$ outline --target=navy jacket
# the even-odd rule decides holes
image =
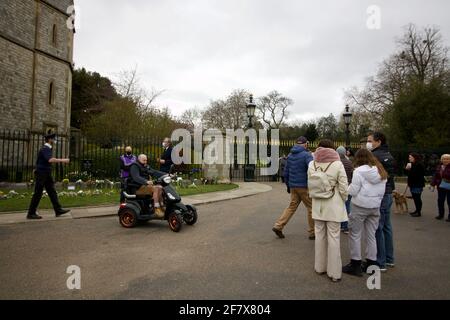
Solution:
[[[308,167],[309,163],[313,160],[312,154],[307,150],[303,147],[299,145],[295,145],[291,150],[291,152],[288,157],[285,169],[285,181],[286,185],[290,188],[307,188],[308,182],[307,175]]]
[[[169,173],[170,169],[173,164],[173,162],[171,156],[173,148],[171,147],[170,147],[166,149],[161,156],[161,159],[166,161],[165,162],[165,163],[160,165],[160,171],[164,172]]]
[[[389,151],[388,145],[384,144],[377,148],[372,151],[373,155],[379,160],[388,174],[388,180],[386,184],[386,190],[385,194],[392,194],[393,190],[395,190],[395,184],[394,180],[396,165],[395,160]]]
[[[52,157],[52,149],[47,146],[44,146],[40,149],[36,163],[36,172],[39,173],[51,173],[52,169],[52,166],[50,162],[49,164],[49,161]]]

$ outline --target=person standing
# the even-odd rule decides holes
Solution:
[[[172,143],[170,138],[166,137],[163,142],[162,146],[164,149],[163,154],[162,154],[160,159],[158,159],[158,160],[160,164],[160,171],[162,172],[169,173],[171,168],[173,164],[172,157],[172,152],[173,148],[172,147]]]
[[[132,152],[132,147],[128,145],[125,149],[125,154],[121,155],[119,159],[120,163],[120,170],[121,186],[120,201],[122,204],[125,200],[125,197],[123,193],[124,189],[125,189],[126,181],[129,177],[130,175],[129,171],[132,164],[136,162],[137,158]]]
[[[388,175],[377,159],[373,156],[371,152],[365,149],[361,149],[356,153],[355,164],[356,168],[354,172],[352,180],[348,190],[351,196],[352,206],[352,212],[349,218],[349,225],[350,229],[349,240],[349,245],[351,260],[349,264],[343,267],[342,272],[352,275],[358,276],[362,276],[362,271],[367,272],[368,267],[377,264],[377,246],[375,234],[378,227],[380,214],[380,206],[384,195]],[[362,266],[361,244],[361,240],[363,233],[365,237],[366,249],[366,262]]]
[[[287,191],[291,196],[290,204],[284,211],[280,217],[276,222],[272,230],[279,238],[285,238],[282,230],[293,216],[301,202],[303,202],[308,211],[308,221],[309,227],[308,231],[310,240],[315,240],[314,229],[314,222],[312,218],[312,203],[308,193],[307,184],[308,186],[307,172],[309,163],[314,159],[311,154],[307,149],[308,140],[304,137],[298,137],[296,144],[292,149],[287,159],[284,175],[285,182],[287,187]]]
[[[376,233],[377,247],[377,263],[381,271],[385,272],[387,267],[394,267],[394,255],[393,234],[393,230],[390,217],[393,200],[392,194],[395,189],[394,175],[395,171],[395,160],[389,151],[386,136],[380,132],[374,132],[367,137],[367,149],[373,153],[373,154],[383,166],[388,174],[388,179],[386,185],[385,193],[380,208],[380,219],[378,228]]]
[[[421,198],[423,190],[425,186],[425,170],[424,166],[422,162],[422,158],[419,154],[415,153],[411,153],[409,156],[409,162],[406,166],[405,170],[406,170],[408,176],[407,183],[411,193],[415,206],[416,210],[409,214],[413,217],[421,217],[422,205],[422,200]]]
[[[69,210],[63,209],[58,199],[54,181],[52,177],[52,163],[59,163],[68,164],[71,159],[59,159],[53,157],[53,148],[56,142],[56,134],[49,134],[45,136],[45,144],[39,151],[36,163],[35,176],[35,188],[28,211],[27,218],[28,219],[38,220],[43,218],[36,212],[43,194],[44,187],[50,199],[54,209],[56,217],[63,215],[71,211]]]
[[[333,141],[327,140],[322,140],[314,154],[314,161],[310,162],[308,170],[308,187],[310,195],[312,199],[312,215],[315,222],[315,233],[316,237],[315,246],[315,269],[316,273],[321,274],[327,273],[328,277],[334,282],[340,281],[342,274],[342,263],[340,249],[340,228],[341,222],[348,221],[345,203],[348,197],[348,185],[346,172],[338,154],[334,149]]]
[[[345,147],[341,146],[336,149],[344,166],[348,181],[348,184],[350,184],[352,180],[353,174],[353,170],[354,170],[352,162],[348,159],[346,155],[348,151]],[[351,195],[349,195],[348,198],[345,203],[347,214],[349,215],[351,211]],[[349,233],[348,226],[348,222],[346,221],[341,223],[341,230],[344,234],[348,234]]]
[[[281,179],[282,183],[285,183],[285,177],[284,179],[285,170],[287,162],[287,158],[284,154],[279,160],[279,175]]]
[[[449,209],[449,213],[448,217],[446,221],[450,223],[450,154],[444,154],[441,158],[441,164],[437,168],[436,172],[433,178],[431,185],[433,189],[437,187],[438,191],[438,207],[439,213],[436,219],[440,220],[444,218],[445,214],[445,200],[447,200],[447,205]]]

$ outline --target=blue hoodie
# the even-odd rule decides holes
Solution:
[[[307,188],[307,175],[308,167],[309,163],[313,160],[312,154],[302,146],[296,144],[291,150],[291,152],[288,157],[286,166],[285,171],[285,179],[286,185],[290,188]]]

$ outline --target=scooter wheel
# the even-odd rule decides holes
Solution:
[[[188,225],[194,225],[197,221],[198,217],[197,212],[197,210],[191,206],[186,206],[188,209],[188,213],[185,213],[183,218],[184,218],[185,223]]]
[[[119,221],[122,226],[126,228],[131,228],[135,227],[138,221],[136,213],[131,209],[127,208],[119,213]]]
[[[180,217],[177,213],[171,213],[168,218],[168,221],[170,229],[174,232],[178,232],[180,231],[182,227],[182,223],[183,223]]]

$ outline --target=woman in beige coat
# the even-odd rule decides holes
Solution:
[[[348,220],[345,205],[345,201],[348,196],[348,184],[346,172],[338,154],[334,149],[333,141],[327,140],[322,140],[314,154],[314,161],[310,162],[308,170],[308,185],[312,199],[312,216],[315,221],[315,271],[319,274],[323,274],[327,273],[329,278],[334,282],[340,281],[342,274],[342,263],[340,251],[340,223]],[[324,177],[333,191],[331,192],[332,196],[321,196],[314,191],[317,190],[317,179],[311,178],[317,170],[327,173]]]

